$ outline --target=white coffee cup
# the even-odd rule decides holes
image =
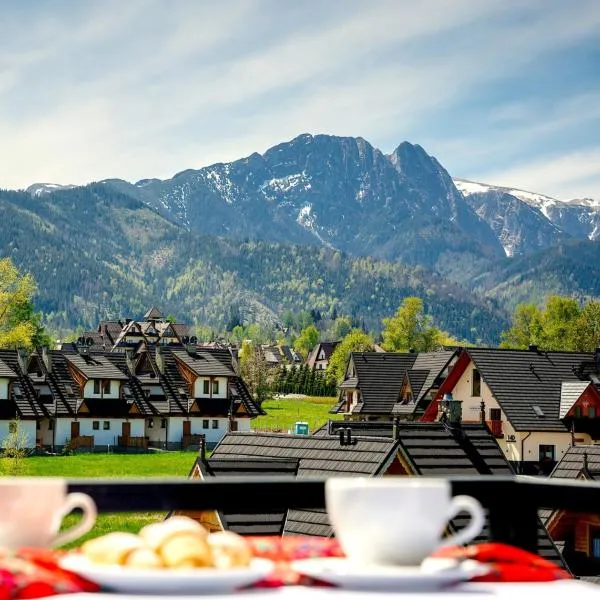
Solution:
[[[326,483],[326,503],[328,515],[335,533],[348,559],[363,564],[418,565],[435,550],[443,546],[466,544],[480,533],[485,523],[484,511],[479,502],[470,496],[452,496],[450,485],[446,480],[415,477],[397,477],[389,476],[378,478],[331,478]],[[452,536],[441,539],[448,522],[461,512],[470,513],[471,519],[467,526]]]
[[[97,513],[95,503],[88,495],[81,493],[67,493],[67,485],[65,479],[41,477],[37,478],[17,477],[0,478],[0,546],[11,549],[17,549],[23,547],[48,547],[59,546],[86,534],[94,525]],[[72,528],[59,533],[60,526],[64,517],[74,509],[80,509],[84,512],[81,520]]]

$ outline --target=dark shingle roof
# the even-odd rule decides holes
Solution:
[[[227,350],[214,349],[200,349],[196,351],[194,355],[190,355],[185,349],[172,349],[171,351],[174,357],[193,371],[199,376],[219,376],[232,377],[236,375],[231,365],[231,356]]]
[[[48,412],[44,405],[39,401],[37,392],[33,385],[31,380],[23,370],[19,361],[19,355],[17,350],[0,350],[0,359],[16,376],[16,380],[12,381],[10,399],[14,404],[15,409],[18,416],[25,419],[30,418],[42,418],[48,415]],[[8,412],[12,412],[11,408]]]
[[[390,414],[399,395],[406,371],[412,367],[417,357],[415,353],[390,353],[363,352],[359,353],[352,353],[351,357],[359,384],[363,406],[356,407],[355,412],[382,414]]]
[[[365,476],[371,476],[385,470],[394,456],[395,443],[391,440],[379,439],[359,439],[354,446],[341,446],[337,437],[294,436],[278,434],[228,433],[221,441],[214,450],[211,458],[273,458],[299,461],[298,477]],[[286,534],[316,535],[327,536],[331,535],[331,529],[324,510],[289,510],[285,530]]]
[[[152,307],[145,313],[144,318],[147,320],[151,319],[154,320],[162,319],[164,317],[163,316],[159,309],[155,307]]]
[[[416,402],[418,403],[431,388],[456,354],[456,350],[442,350],[435,352],[422,352],[418,354],[415,362],[412,367],[410,375],[413,371],[427,371],[428,374],[417,396],[415,391]]]
[[[559,411],[562,382],[580,380],[576,372],[582,362],[590,360],[591,354],[585,353],[550,352],[472,348],[466,349],[480,373],[484,381],[489,387],[514,429],[518,431],[566,431],[567,427],[559,419]],[[539,406],[544,416],[536,416],[533,405]]]
[[[0,360],[0,377],[5,378],[15,378],[18,376],[17,375],[14,370],[9,367],[3,360]]]
[[[242,477],[254,477],[287,476],[294,478],[298,469],[298,460],[272,459],[257,458],[253,459],[240,459],[216,458],[212,457],[203,465],[199,458],[196,462],[206,477],[225,477],[229,476]],[[287,510],[279,512],[254,515],[218,512],[224,527],[241,535],[282,535],[287,514]]]
[[[67,360],[88,379],[103,379],[120,380],[127,379],[127,376],[102,354],[85,354],[69,353],[64,355]]]

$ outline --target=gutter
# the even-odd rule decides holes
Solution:
[[[531,430],[525,437],[521,439],[521,456],[520,467],[521,475],[523,471],[524,453],[524,442],[531,436],[533,432]]]

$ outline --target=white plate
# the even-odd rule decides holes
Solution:
[[[114,592],[173,595],[178,594],[193,594],[229,592],[241,587],[258,582],[273,571],[274,565],[271,561],[263,559],[254,559],[249,567],[226,569],[205,568],[189,569],[137,569],[114,565],[100,565],[92,563],[85,556],[78,554],[69,554],[60,560],[60,566],[102,586],[105,590]]]
[[[476,576],[482,575],[488,572],[488,568],[475,561],[468,560],[459,563],[454,561],[442,561],[438,563],[430,558],[425,566],[364,566],[343,558],[316,558],[294,561],[292,566],[295,571],[301,574],[312,577],[339,587],[358,590],[421,591],[430,591],[439,589],[452,584],[467,581]]]

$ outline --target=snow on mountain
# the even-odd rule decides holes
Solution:
[[[29,194],[35,197],[39,197],[45,194],[55,192],[59,190],[63,190],[72,189],[79,186],[71,185],[62,185],[51,183],[36,183],[29,186],[26,190]]]

